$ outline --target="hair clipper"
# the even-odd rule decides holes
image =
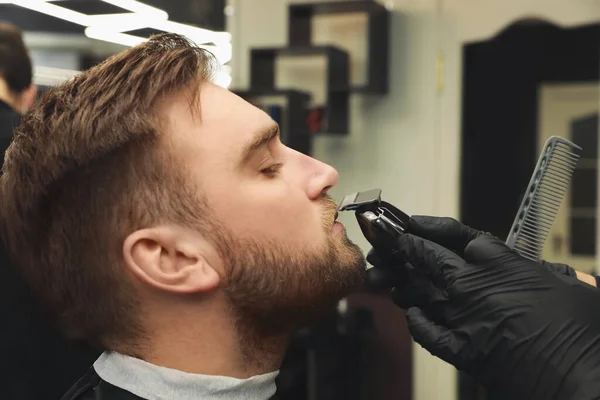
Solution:
[[[344,197],[339,207],[339,211],[347,211],[354,210],[359,225],[365,237],[373,247],[390,255],[396,253],[396,245],[398,237],[406,231],[410,218],[411,217],[394,206],[386,202],[381,200],[381,189],[374,189],[366,191],[353,193]]]

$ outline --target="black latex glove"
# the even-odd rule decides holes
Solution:
[[[411,286],[406,284],[409,280],[407,274],[411,270],[410,266],[406,266],[402,259],[379,252],[375,249],[371,249],[366,258],[373,267],[367,271],[367,281],[372,289],[392,289],[394,296],[394,300],[401,308],[408,308],[412,306],[410,296],[407,296],[406,290],[412,290]],[[450,249],[457,249],[464,248],[468,242],[483,233],[459,223],[455,219],[425,216],[412,216],[407,227],[407,233],[427,238],[435,242],[441,242]]]
[[[367,271],[367,279],[368,285],[372,290],[379,291],[385,289],[391,289],[393,300],[400,308],[409,309],[413,303],[408,292],[402,289],[408,280],[405,265],[396,258],[390,257],[384,254],[379,254],[374,248],[367,254],[367,261],[374,266]],[[460,223],[454,219],[450,218],[423,216],[412,216],[409,222],[407,233],[411,233],[428,239],[439,244],[445,244],[452,249],[464,248],[466,245],[465,241],[471,240],[483,233]],[[541,267],[559,275],[578,279],[575,270],[566,264],[548,262],[542,259],[540,263]]]
[[[420,217],[419,223],[408,229],[415,234],[401,235],[398,244],[399,252],[395,268],[403,271],[405,281],[397,284],[396,293],[410,308],[407,313],[408,328],[415,340],[434,355],[469,373],[496,394],[515,399],[600,399],[600,294],[597,290],[570,277],[545,268],[518,255],[497,238],[471,229],[453,220],[444,218]]]

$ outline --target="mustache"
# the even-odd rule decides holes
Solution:
[[[323,194],[319,200],[323,209],[323,221],[325,226],[332,227],[334,223],[335,217],[338,211],[338,205],[336,201],[328,194]]]

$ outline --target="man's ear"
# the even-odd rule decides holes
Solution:
[[[203,253],[206,248],[201,237],[188,231],[177,227],[162,226],[139,230],[132,233],[124,240],[123,253],[125,263],[130,270],[138,279],[146,284],[162,290],[174,293],[198,293],[211,291],[219,286],[219,274],[209,262]]]
[[[21,114],[25,114],[33,104],[35,102],[38,90],[36,85],[32,83],[28,88],[23,91],[20,97],[20,110],[19,110]]]

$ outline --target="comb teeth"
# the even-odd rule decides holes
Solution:
[[[524,257],[536,261],[538,260],[561,203],[568,188],[574,171],[580,156],[578,152],[582,149],[571,142],[559,137],[551,137],[546,143],[543,151],[539,158],[535,169],[508,237],[506,244]]]

